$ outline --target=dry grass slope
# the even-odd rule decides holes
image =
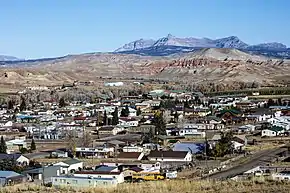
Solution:
[[[71,192],[76,193],[92,193],[96,192],[101,193],[162,193],[247,193],[251,192],[256,193],[277,193],[275,192],[284,193],[288,193],[290,188],[290,183],[286,183],[271,181],[246,181],[242,182],[226,181],[211,182],[207,181],[199,181],[179,180],[177,181],[148,182],[137,184],[123,184],[115,188],[109,188],[103,189],[99,188],[83,189],[85,188],[77,189],[68,189],[64,188],[60,189],[50,188],[32,185],[8,187],[0,189],[0,193],[15,193],[26,192],[35,193],[33,192],[48,193],[50,192],[59,193]]]

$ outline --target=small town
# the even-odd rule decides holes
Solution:
[[[223,179],[240,180],[261,177],[265,177],[280,181],[289,179],[290,159],[289,151],[290,129],[290,111],[289,100],[285,97],[278,98],[271,94],[265,98],[257,92],[247,95],[207,96],[200,92],[196,91],[158,89],[143,93],[131,92],[127,95],[120,96],[102,94],[91,99],[77,100],[69,100],[64,97],[42,101],[39,92],[52,92],[43,87],[26,89],[18,93],[19,101],[12,97],[7,97],[7,103],[2,103],[0,114],[1,119],[0,168],[1,186],[11,186],[23,183],[35,184],[43,186],[64,187],[114,187],[122,183],[141,183],[145,181],[154,181],[188,179]],[[118,83],[105,83],[104,87],[111,89],[121,89],[125,85]],[[28,99],[31,95],[36,95],[37,100]],[[63,90],[75,89],[62,86]]]
[[[290,193],[290,24],[290,1],[234,0],[207,1],[199,0],[164,1],[160,0],[133,1],[119,0],[92,1],[36,0],[23,1],[1,0],[0,12],[0,193],[178,193]]]

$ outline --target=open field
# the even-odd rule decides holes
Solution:
[[[67,189],[66,188],[58,189],[26,184],[27,185],[17,185],[12,187],[8,187],[1,189],[1,193],[18,193],[22,192],[37,193],[35,192],[44,193],[51,193],[49,192],[60,193],[70,192],[79,193],[91,193],[95,192],[102,193],[153,193],[247,193],[251,192],[258,193],[288,193],[290,188],[290,183],[286,183],[270,181],[259,180],[250,180],[242,182],[228,181],[217,181],[219,182],[211,181],[175,180],[170,181],[148,182],[142,183],[126,184],[122,184],[115,188],[89,188]]]

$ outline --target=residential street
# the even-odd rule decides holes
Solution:
[[[215,179],[224,179],[233,177],[239,174],[241,174],[257,166],[261,165],[265,165],[275,158],[276,155],[286,150],[286,148],[282,147],[281,147],[270,150],[265,150],[255,154],[251,156],[250,160],[249,160],[245,163],[241,165],[236,166],[227,170],[212,174],[204,178]]]

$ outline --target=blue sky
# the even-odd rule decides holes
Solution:
[[[59,56],[63,55],[99,51],[112,51],[126,43],[141,38],[152,38],[156,39],[170,34],[181,37],[200,37],[217,38],[235,35],[247,43],[252,44],[277,41],[290,46],[290,0],[284,0],[162,0],[49,0],[0,0],[0,55],[11,55],[22,58],[34,58]]]

